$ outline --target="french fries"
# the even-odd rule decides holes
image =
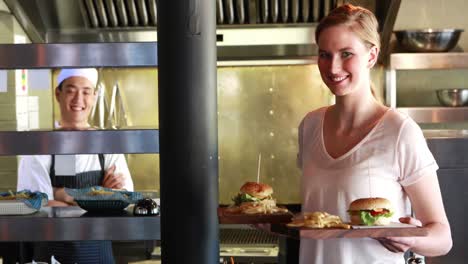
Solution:
[[[9,189],[9,194],[5,196],[1,195],[0,196],[0,200],[8,200],[25,199],[29,199],[30,197],[31,196],[25,193],[16,193],[16,194],[10,190]]]
[[[92,188],[90,192],[86,193],[89,195],[92,196],[107,195],[111,195],[115,193],[111,191],[107,191],[105,190]]]
[[[352,227],[348,224],[343,223],[340,217],[335,215],[332,215],[326,212],[316,211],[318,212],[308,212],[304,213],[301,217],[292,219],[292,222],[288,223],[287,226],[292,227],[297,227],[318,228],[332,228],[349,229]]]

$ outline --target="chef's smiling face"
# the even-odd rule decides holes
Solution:
[[[369,47],[353,32],[346,25],[337,25],[325,29],[321,32],[318,40],[319,52],[318,64],[322,78],[325,84],[330,88],[331,92],[338,96],[344,96],[359,88],[368,85],[364,83],[368,78],[370,70],[373,66],[377,58],[378,50],[376,47]]]
[[[71,77],[63,80],[61,87],[56,89],[55,94],[57,100],[60,106],[61,116],[61,126],[64,128],[86,128],[89,126],[87,120],[91,110],[95,101],[96,93],[92,82],[83,77]]]

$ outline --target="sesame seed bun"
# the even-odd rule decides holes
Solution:
[[[272,195],[273,191],[272,187],[270,185],[262,183],[252,182],[246,182],[240,189],[241,193],[245,193],[257,198],[262,199],[271,195]]]
[[[349,206],[349,210],[352,211],[368,210],[383,209],[392,210],[392,206],[390,201],[384,198],[379,197],[376,197],[372,198],[364,198],[358,199],[352,202]]]

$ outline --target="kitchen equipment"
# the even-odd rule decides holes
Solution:
[[[461,29],[421,29],[417,30],[400,30],[394,31],[397,40],[399,45],[404,51],[413,52],[445,52],[449,51],[455,47],[459,39],[461,34],[465,30]]]
[[[279,251],[279,240],[276,235],[257,229],[252,229],[242,225],[232,225],[226,226],[224,225],[220,227],[220,258],[223,260],[222,263],[230,263],[231,257],[234,261],[234,263],[256,263],[260,264],[265,263],[277,263]]]
[[[441,104],[445,106],[457,107],[467,105],[468,101],[468,89],[441,89],[436,91],[438,99]]]
[[[279,237],[273,234],[244,225],[229,225],[220,225],[219,233],[220,255],[220,263],[225,264],[223,263],[249,264],[253,263],[258,264],[262,264],[283,263],[278,261],[279,250]],[[157,260],[161,259],[161,247],[157,245],[151,255],[151,260]]]
[[[106,127],[110,127],[113,129],[117,129],[131,125],[130,119],[128,114],[127,116],[127,107],[123,97],[122,92],[117,82],[116,82],[112,89],[112,96],[111,94],[109,113]]]
[[[159,215],[159,205],[153,199],[149,198],[144,198],[136,202],[133,211],[134,215],[138,216],[142,216]]]
[[[409,264],[424,264],[424,259],[420,257],[418,257],[413,254],[412,254],[410,258],[407,259],[406,263]]]
[[[105,86],[102,82],[97,84],[96,91],[96,96],[97,94],[96,100],[91,110],[89,118],[89,122],[92,126],[100,129],[104,129],[105,127],[105,115],[109,110],[109,108],[108,103],[105,95],[106,91]]]

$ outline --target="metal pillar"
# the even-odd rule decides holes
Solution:
[[[160,156],[161,220],[162,261],[166,264],[188,263],[219,264],[219,236],[217,212],[218,202],[217,98],[216,73],[216,30],[215,1],[193,0],[160,0],[158,4],[158,48]]]

